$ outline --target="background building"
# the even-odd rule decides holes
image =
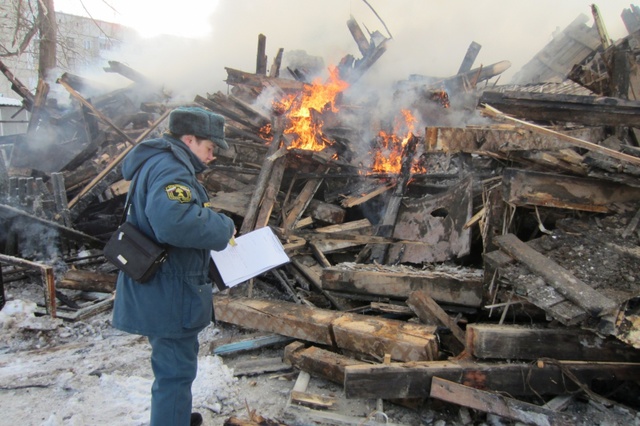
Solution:
[[[84,70],[97,65],[106,65],[110,55],[123,44],[125,40],[133,40],[138,37],[135,31],[121,25],[63,13],[56,12],[56,19],[58,35],[57,39],[56,58],[58,71],[54,73],[54,79],[66,72],[81,75]],[[12,75],[34,94],[37,86],[38,76],[39,39],[38,32],[33,30],[38,6],[34,0],[25,1],[7,0],[0,3],[0,60]],[[0,75],[0,136],[25,132],[28,119],[27,111],[23,111],[14,116],[19,109],[22,99],[11,87],[11,82],[4,75]],[[47,82],[51,85],[55,84],[55,80]],[[9,126],[9,121],[15,122]]]

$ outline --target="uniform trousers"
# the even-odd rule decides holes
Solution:
[[[199,345],[197,333],[186,337],[172,338],[148,337],[152,348],[151,364],[154,375],[154,380],[151,391],[151,403],[150,426],[189,426],[192,409],[192,392],[191,387],[197,373],[197,360]]]

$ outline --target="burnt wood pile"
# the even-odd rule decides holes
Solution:
[[[323,123],[313,137],[322,150],[297,145],[302,135],[291,131],[293,106],[284,100],[302,98],[321,85],[301,68],[281,70],[282,48],[268,68],[265,37],[260,34],[255,74],[226,67],[229,92],[196,96],[193,103],[225,116],[229,150],[220,152],[218,160],[202,176],[214,208],[233,217],[240,235],[269,225],[279,237],[292,262],[214,296],[215,319],[259,334],[248,334],[246,348],[286,343],[283,360],[303,373],[341,383],[347,397],[382,400],[417,407],[430,397],[517,420],[541,416],[553,423],[568,423],[572,419],[549,401],[566,394],[608,406],[636,407],[640,363],[638,327],[640,212],[640,147],[637,60],[640,32],[636,29],[615,44],[602,37],[601,23],[588,28],[579,17],[518,73],[515,86],[481,85],[510,66],[507,61],[471,69],[481,46],[472,42],[457,73],[447,78],[414,78],[396,84],[397,100],[413,94],[409,106],[427,126],[408,131],[405,143],[393,152],[383,134],[394,133],[389,119],[377,118],[375,101],[359,102],[340,93],[325,107],[308,110],[312,124]],[[119,172],[119,163],[136,143],[162,133],[172,106],[169,96],[139,73],[114,60],[105,71],[119,73],[132,81],[131,86],[111,92],[84,78],[66,73],[56,81],[69,93],[71,108],[36,99],[2,66],[33,115],[28,133],[14,138],[9,168],[0,160],[1,257],[3,282],[25,280],[38,270],[43,284],[43,312],[74,321],[109,308],[116,271],[100,257],[102,246],[119,222],[128,185]],[[362,57],[346,56],[334,69],[341,82],[354,85],[392,44],[378,32],[366,36],[352,17],[347,24]],[[291,403],[326,408],[321,399],[297,388]],[[392,159],[397,160],[393,172],[375,168],[375,158]],[[228,346],[220,344],[213,353],[229,355]],[[625,22],[633,22],[636,9],[626,11]]]

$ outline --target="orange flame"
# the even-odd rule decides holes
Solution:
[[[403,158],[402,156],[404,148],[412,135],[415,133],[415,127],[417,120],[409,110],[403,109],[401,113],[403,120],[396,118],[394,125],[394,134],[389,134],[381,130],[378,134],[377,142],[377,146],[373,155],[373,163],[371,169],[373,173],[387,173],[398,174],[401,170]],[[423,173],[426,171],[416,163],[412,167],[412,173]],[[406,134],[405,138],[401,138],[398,134]]]
[[[329,67],[330,77],[324,85],[318,78],[309,86],[305,86],[303,93],[298,96],[291,96],[279,102],[284,108],[289,110],[288,117],[291,124],[283,133],[297,136],[290,144],[289,148],[297,148],[306,150],[321,151],[332,142],[322,134],[323,121],[312,116],[312,110],[322,112],[328,109],[333,112],[338,112],[335,102],[336,96],[347,88],[348,84],[339,78],[337,67]]]

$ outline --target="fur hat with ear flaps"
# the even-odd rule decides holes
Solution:
[[[173,134],[181,136],[184,135],[193,135],[199,138],[208,139],[212,141],[222,149],[230,148],[224,138],[224,117],[201,108],[197,107],[178,107],[171,112],[169,116],[169,129]]]

